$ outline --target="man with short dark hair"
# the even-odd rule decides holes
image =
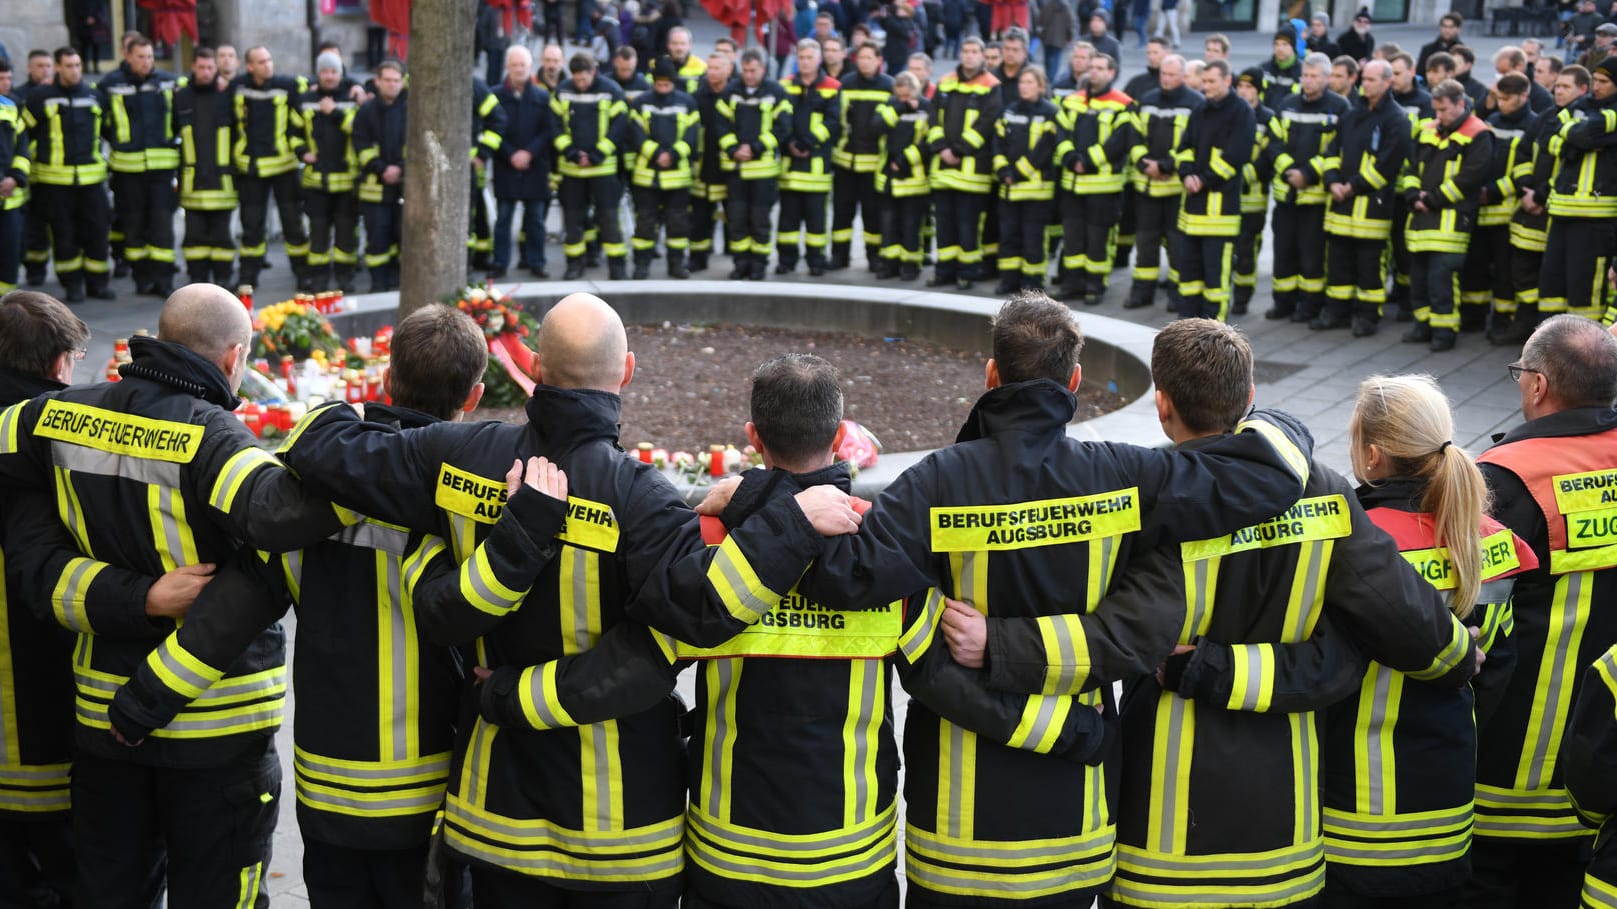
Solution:
[[[839,140],[831,155],[834,167],[831,254],[827,269],[834,271],[849,267],[856,212],[861,221],[864,250],[872,272],[889,270],[896,274],[901,262],[885,263],[880,251],[883,247],[878,198],[875,186],[884,125],[878,110],[893,94],[893,77],[882,71],[880,49],[871,41],[855,48],[855,71],[845,76],[841,83],[841,124]]]
[[[797,73],[782,86],[790,102],[790,130],[786,138],[779,181],[780,201],[776,238],[777,261],[775,274],[791,274],[796,268],[800,253],[805,256],[810,274],[818,277],[826,272],[826,250],[831,238],[827,223],[829,197],[832,186],[831,158],[843,131],[841,83],[822,70],[822,53],[819,44],[811,39],[799,40],[796,51]]]
[[[1475,78],[1473,71],[1477,60],[1475,51],[1466,45],[1461,44],[1454,47],[1450,52],[1455,59],[1456,66],[1453,78],[1461,83],[1474,110],[1482,111],[1486,105],[1490,87]]]
[[[98,95],[83,79],[83,63],[77,51],[63,47],[54,56],[55,80],[50,84],[32,90],[21,118],[29,133],[31,159],[36,161],[30,172],[32,206],[43,212],[49,225],[57,276],[65,290],[64,302],[83,302],[87,293],[97,299],[114,299],[109,283],[111,266],[108,233],[110,212],[105,185],[109,171],[100,147],[105,110]]]
[[[648,278],[658,238],[666,231],[667,265],[669,278],[687,279],[686,256],[689,245],[692,172],[695,156],[700,154],[699,134],[700,117],[695,100],[679,88],[679,67],[670,56],[661,56],[652,64],[653,90],[643,94],[629,106],[629,146],[637,150],[631,181],[635,213],[633,277],[637,280]]]
[[[592,211],[609,267],[609,279],[627,279],[627,252],[618,211],[623,189],[619,174],[619,149],[626,149],[627,112],[624,91],[615,83],[598,75],[595,59],[586,52],[578,52],[568,62],[570,78],[555,89],[550,102],[559,129],[554,144],[561,183],[559,194],[564,216],[563,249],[567,259],[565,280],[578,280],[585,274],[587,245],[586,232]]]
[[[1139,99],[1135,121],[1136,143],[1131,155],[1136,254],[1132,275],[1133,281],[1124,309],[1152,306],[1158,283],[1166,277],[1172,298],[1178,295],[1176,267],[1180,256],[1178,214],[1186,185],[1177,177],[1174,156],[1190,117],[1205,101],[1202,95],[1185,83],[1185,60],[1177,54],[1164,56],[1159,72],[1161,86]],[[1167,260],[1166,271],[1161,267],[1165,256]],[[1128,232],[1127,221],[1120,230]]]
[[[1256,143],[1254,109],[1232,91],[1230,69],[1227,61],[1208,61],[1203,80],[1206,103],[1190,116],[1176,155],[1177,173],[1184,186],[1185,195],[1178,214],[1184,254],[1179,264],[1179,314],[1182,318],[1203,317],[1222,321],[1228,317],[1232,286],[1232,249],[1241,227],[1241,188],[1244,169],[1251,159]]]
[[[184,210],[184,233],[182,248],[190,282],[230,286],[236,251],[230,223],[238,202],[229,150],[233,143],[235,117],[231,95],[223,88],[215,50],[200,46],[194,50],[190,78],[174,92],[174,130],[180,142],[179,203]]]
[[[166,298],[171,291],[175,264],[173,217],[177,202],[174,186],[180,156],[172,129],[173,95],[181,81],[173,74],[154,69],[153,41],[138,34],[125,45],[124,58],[118,69],[101,80],[97,90],[107,114],[102,130],[111,148],[110,164],[117,216],[124,235],[123,251],[133,273],[137,294]]]
[[[1460,34],[1463,23],[1463,16],[1457,12],[1451,11],[1444,14],[1440,19],[1438,34],[1437,38],[1421,47],[1415,62],[1415,71],[1422,73],[1426,72],[1429,59],[1433,54],[1450,52],[1452,48],[1460,44]],[[1430,87],[1435,88],[1438,83],[1430,83]]]
[[[1134,100],[1115,88],[1116,62],[1105,54],[1095,57],[1080,90],[1062,99],[1058,120],[1062,140],[1056,150],[1056,162],[1062,176],[1056,203],[1063,230],[1060,295],[1070,303],[1094,306],[1102,301],[1113,264],[1112,258],[1115,233],[1121,215],[1133,141],[1130,112]]]
[[[764,53],[758,48],[748,48],[741,56],[741,78],[730,83],[715,103],[718,117],[717,147],[726,181],[725,207],[726,221],[725,235],[735,262],[729,280],[764,280],[772,238],[771,212],[778,197],[782,153],[792,130],[792,103],[780,84],[767,79]]]
[[[377,94],[362,106],[356,115],[352,137],[357,162],[364,175],[358,191],[366,237],[365,264],[370,273],[370,291],[374,293],[397,289],[400,269],[398,259],[402,230],[402,193],[408,105],[402,63],[387,59],[378,66],[374,78]]]
[[[694,153],[691,244],[688,266],[690,272],[706,271],[714,247],[714,234],[727,193],[726,160],[719,149],[719,103],[734,80],[737,61],[735,56],[715,51],[708,59],[706,69],[693,96],[700,118],[702,147]]]
[[[1491,720],[1479,730],[1473,876],[1463,895],[1466,906],[1568,906],[1577,904],[1592,835],[1580,822],[1566,791],[1560,757],[1569,708],[1578,699],[1586,668],[1617,641],[1617,612],[1602,607],[1617,596],[1617,568],[1608,499],[1617,477],[1617,341],[1599,323],[1564,313],[1539,324],[1509,369],[1519,388],[1523,421],[1477,459],[1492,496],[1491,514],[1532,546],[1540,567],[1517,577],[1513,601],[1517,662]]]
[[[1468,329],[1487,328],[1489,334],[1508,327],[1516,308],[1511,262],[1510,224],[1520,201],[1516,173],[1530,173],[1534,142],[1528,135],[1535,119],[1529,104],[1528,86],[1533,85],[1524,73],[1510,72],[1500,77],[1492,91],[1496,109],[1485,121],[1493,135],[1494,148],[1487,178],[1481,189],[1480,207],[1461,277],[1461,325]]]
[[[240,198],[241,242],[240,283],[255,286],[266,256],[266,212],[272,193],[281,222],[286,251],[296,277],[302,278],[309,246],[299,203],[299,153],[302,143],[297,99],[307,88],[306,78],[275,75],[272,56],[265,46],[253,46],[245,54],[246,71],[230,84],[236,119],[233,165]]]
[[[938,261],[928,286],[957,286],[964,290],[986,276],[981,225],[990,206],[993,188],[991,161],[992,130],[1001,113],[999,82],[986,68],[982,41],[974,37],[962,40],[959,65],[940,80],[933,104],[933,124],[929,139],[931,155],[931,179]]]

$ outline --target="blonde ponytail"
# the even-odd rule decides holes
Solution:
[[[1482,558],[1480,524],[1490,502],[1485,482],[1471,457],[1452,441],[1453,423],[1448,401],[1430,375],[1372,376],[1361,384],[1350,426],[1351,455],[1355,472],[1364,475],[1363,452],[1373,444],[1386,456],[1393,475],[1425,480],[1427,487],[1419,508],[1433,519],[1436,544],[1447,548],[1457,581],[1449,606],[1462,620],[1473,610],[1481,585]]]

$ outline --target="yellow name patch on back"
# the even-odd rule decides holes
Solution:
[[[1559,510],[1564,514],[1602,509],[1617,508],[1617,469],[1606,469],[1584,473],[1554,476],[1552,482]]]
[[[1449,590],[1458,586],[1448,547],[1435,547],[1400,552],[1422,578],[1439,590]],[[1481,580],[1488,581],[1520,568],[1520,561],[1514,545],[1512,534],[1508,529],[1503,529],[1482,539],[1480,544],[1482,552]]]
[[[1230,535],[1182,544],[1181,551],[1184,561],[1193,562],[1252,550],[1346,537],[1350,535],[1352,527],[1351,513],[1344,496],[1338,494],[1300,499],[1284,513],[1267,521],[1238,530]]]
[[[76,444],[122,456],[175,463],[189,463],[196,454],[204,434],[203,427],[192,424],[145,418],[77,403],[53,400],[46,404],[34,429],[35,436]]]
[[[1132,487],[1094,495],[1022,502],[1002,505],[931,508],[931,548],[934,552],[985,551],[1028,548],[1079,542],[1138,531],[1141,526],[1138,487]]]
[[[568,496],[566,518],[562,531],[557,534],[557,539],[569,544],[605,552],[616,552],[619,542],[620,530],[611,506],[580,498]]]
[[[902,628],[902,600],[859,611],[834,610],[815,603],[793,590],[760,620],[723,644],[710,648],[699,648],[682,643],[675,647],[680,658],[699,659],[736,656],[748,657],[817,659],[878,659],[896,652]]]
[[[434,499],[436,505],[443,510],[470,518],[481,523],[493,523],[498,521],[508,494],[503,479],[496,481],[445,463],[441,468]]]

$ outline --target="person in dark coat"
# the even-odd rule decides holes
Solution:
[[[1372,19],[1368,10],[1361,8],[1355,15],[1350,28],[1337,37],[1337,47],[1340,54],[1350,56],[1361,64],[1372,57],[1376,44],[1370,29]]]
[[[487,0],[481,0],[478,7],[475,29],[475,53],[485,54],[485,82],[490,85],[496,85],[504,75],[505,50],[508,42],[502,30],[502,14]]]
[[[511,229],[518,203],[523,210],[519,264],[538,278],[547,278],[545,254],[545,225],[550,189],[550,149],[557,130],[548,92],[532,80],[532,55],[523,45],[512,45],[505,54],[506,77],[493,92],[505,113],[506,125],[502,145],[494,160],[493,187],[497,208],[491,279],[505,278],[511,263]]]

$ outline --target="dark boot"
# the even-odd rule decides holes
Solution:
[[[1123,305],[1123,309],[1137,309],[1153,306],[1156,287],[1155,282],[1136,280],[1131,288],[1129,296]]]
[[[379,293],[387,291],[387,274],[388,266],[384,264],[382,265],[374,265],[369,268],[370,280],[369,293]]]
[[[587,260],[583,257],[572,256],[567,258],[567,265],[563,275],[563,280],[577,280],[583,278]]]
[[[1454,349],[1456,342],[1456,330],[1444,328],[1442,329],[1435,329],[1431,331],[1432,336],[1428,344],[1429,350],[1433,352],[1444,352]]]
[[[733,257],[733,267],[728,276],[728,280],[745,280],[749,277],[751,270],[751,253],[735,253]]]
[[[1007,271],[1002,272],[995,286],[994,294],[999,295],[1007,295],[1016,292],[1021,286],[1021,276],[1019,272]]]
[[[65,275],[58,274],[64,289],[62,300],[67,303],[78,303],[86,300],[84,275],[79,270]]]
[[[750,268],[748,275],[748,280],[757,281],[762,281],[766,279],[766,275],[768,262],[768,253],[763,253],[753,252],[752,256]]]
[[[92,273],[86,276],[86,292],[90,298],[100,300],[113,300],[117,297],[110,289],[109,275],[104,273],[100,274]]]
[[[919,263],[911,262],[904,262],[900,268],[899,274],[899,278],[904,281],[914,281],[920,278],[921,271]]]
[[[234,287],[233,278],[233,263],[229,261],[217,261],[212,263],[212,283],[222,287],[229,288]]]
[[[335,267],[334,272],[334,285],[336,289],[345,294],[354,293],[354,265],[343,264]]]
[[[851,243],[845,242],[834,242],[831,247],[831,253],[829,261],[824,268],[830,271],[840,271],[850,267],[850,261]],[[872,256],[873,262],[876,257]]]
[[[1248,313],[1250,301],[1254,294],[1255,288],[1250,286],[1238,285],[1233,288],[1231,313],[1235,315],[1243,315]]]
[[[690,254],[688,272],[701,272],[706,270],[709,266],[709,253],[706,251],[692,251]]]
[[[612,256],[607,258],[609,273],[609,280],[623,280],[627,279],[628,275],[626,256]]]
[[[650,278],[650,271],[652,259],[652,249],[635,250],[634,257],[635,266],[633,272],[633,280],[645,280]]]
[[[1416,322],[1411,327],[1402,337],[1402,341],[1406,343],[1430,343],[1434,337],[1433,330],[1427,322]]]
[[[1296,311],[1296,300],[1295,295],[1287,293],[1274,295],[1274,303],[1264,314],[1265,320],[1288,320],[1293,318]]]
[[[670,248],[667,254],[668,277],[675,279],[687,279],[691,276],[686,266],[686,250]]]

